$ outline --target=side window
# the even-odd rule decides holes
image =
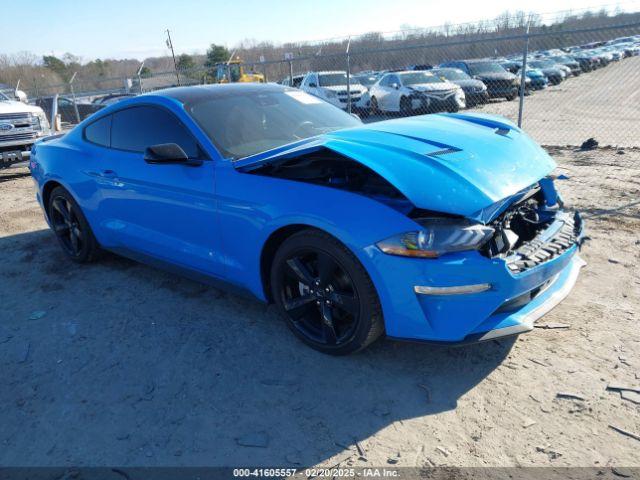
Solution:
[[[87,141],[101,146],[110,147],[111,125],[112,116],[108,115],[93,122],[84,129],[84,137]]]
[[[58,106],[61,107],[71,108],[73,107],[73,103],[72,101],[68,99],[63,97],[59,97],[58,100]]]
[[[190,158],[197,158],[199,154],[199,148],[194,138],[173,114],[161,108],[145,106],[124,109],[113,114],[111,129],[111,148],[143,153],[148,146],[169,143],[174,143],[180,146]]]

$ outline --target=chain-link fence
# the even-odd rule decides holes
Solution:
[[[201,66],[187,70],[141,74],[142,68],[125,78],[74,78],[67,84],[29,90],[30,101],[43,107],[48,115],[57,114],[55,125],[64,129],[107,105],[129,96],[175,86],[240,81],[278,82],[299,88],[360,116],[367,122],[383,120],[389,117],[469,110],[502,115],[520,124],[540,144],[552,146],[581,146],[586,139],[594,138],[603,146],[626,148],[640,147],[640,14],[567,19],[559,23],[544,23],[535,18],[523,16],[506,21],[444,26],[434,29],[411,30],[388,35],[375,33],[330,41],[272,47],[267,51],[256,49],[239,52],[246,57],[242,62],[236,59],[209,67]]]

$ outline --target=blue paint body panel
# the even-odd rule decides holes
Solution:
[[[260,268],[263,247],[273,233],[295,224],[318,228],[336,237],[356,255],[371,277],[381,301],[387,335],[400,338],[457,342],[472,334],[518,324],[523,310],[497,315],[493,312],[504,302],[557,277],[553,289],[562,287],[562,275],[576,256],[576,248],[519,275],[511,274],[503,259],[490,259],[475,251],[448,254],[436,259],[420,259],[386,255],[374,245],[379,241],[420,227],[399,209],[358,193],[251,173],[262,165],[321,149],[330,149],[369,167],[393,184],[416,207],[489,222],[525,191],[549,174],[555,166],[553,160],[515,125],[503,118],[477,114],[440,114],[386,121],[333,132],[233,162],[222,158],[214,146],[176,99],[161,94],[140,96],[108,107],[60,138],[37,143],[32,156],[31,168],[40,203],[50,181],[63,185],[80,204],[100,244],[106,249],[135,252],[242,288],[267,301]],[[141,104],[157,105],[172,111],[191,132],[208,156],[200,167],[147,164],[141,154],[111,150],[83,140],[83,129],[88,122],[122,108]],[[473,295],[427,296],[415,294],[414,286],[455,286],[490,282],[491,290]],[[556,195],[552,183],[546,187],[551,197]]]

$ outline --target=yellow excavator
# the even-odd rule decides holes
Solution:
[[[246,83],[253,82],[264,83],[265,81],[264,75],[253,71],[249,72],[246,72],[239,57],[235,58],[223,63],[219,63],[215,65],[215,79],[216,83],[237,83],[235,82]]]

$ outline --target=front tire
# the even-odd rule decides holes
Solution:
[[[48,215],[51,226],[66,256],[73,261],[80,263],[87,263],[96,259],[100,253],[100,248],[87,221],[78,204],[68,191],[62,187],[56,187],[51,193],[48,205]]]
[[[384,328],[381,306],[374,285],[361,263],[344,245],[326,233],[316,230],[303,230],[284,241],[277,252],[271,267],[271,291],[279,312],[295,335],[312,348],[324,353],[334,355],[345,355],[364,349],[382,335]]]
[[[402,96],[400,100],[399,106],[400,114],[403,116],[408,116],[412,114],[411,101],[411,100],[407,97]],[[428,111],[428,106],[427,109]]]
[[[379,115],[381,112],[379,108],[377,99],[376,97],[372,97],[371,100],[370,108],[372,116],[373,115]]]

